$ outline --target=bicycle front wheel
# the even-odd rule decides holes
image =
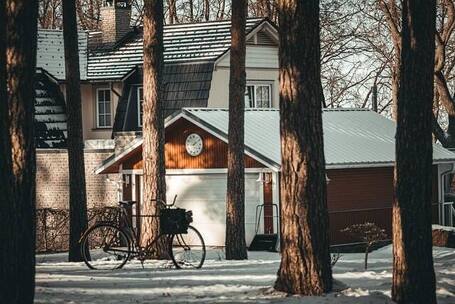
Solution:
[[[174,264],[178,269],[193,268],[201,268],[204,262],[206,255],[206,249],[204,241],[200,233],[193,227],[189,225],[187,234],[176,234],[171,237],[170,246],[170,252],[171,258]]]
[[[99,224],[90,228],[81,240],[81,252],[85,263],[90,269],[109,270],[122,268],[126,262],[127,262],[131,252],[131,246],[130,241],[126,234],[117,227],[109,224]]]

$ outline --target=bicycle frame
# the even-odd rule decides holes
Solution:
[[[150,252],[150,249],[161,237],[166,236],[169,238],[173,235],[165,234],[161,233],[155,238],[145,247],[140,246],[139,235],[134,230],[131,226],[128,220],[129,215],[125,207],[121,205],[120,210],[121,210],[120,219],[120,229],[124,231],[131,242],[132,246],[130,252],[132,258],[139,257],[145,253]],[[139,215],[134,217],[149,218],[158,218],[158,215]]]

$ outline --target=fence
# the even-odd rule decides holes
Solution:
[[[68,250],[69,240],[69,210],[67,209],[41,208],[43,209],[37,209],[36,214],[36,252],[41,253],[59,252]],[[87,210],[89,223],[89,226],[98,220],[103,221],[115,220],[118,216],[118,208],[114,207],[103,207],[101,208],[92,208]]]

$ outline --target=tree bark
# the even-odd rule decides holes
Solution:
[[[0,150],[2,154],[0,162],[2,197],[0,218],[2,225],[0,240],[2,242],[0,276],[0,303],[33,303],[35,282],[35,174],[36,170],[34,140],[34,107],[35,93],[33,84],[36,65],[36,54],[38,1],[24,1],[0,0],[0,32],[0,98],[2,104],[0,108],[1,121],[0,140]]]
[[[140,207],[141,215],[159,215],[159,211],[162,205],[154,199],[166,200],[165,164],[164,147],[164,123],[162,97],[163,38],[163,1],[157,0],[148,0],[144,2],[144,35],[143,92],[144,96],[143,107],[143,184],[143,201]],[[142,218],[141,225],[141,232],[140,241],[142,246],[146,246],[158,236],[160,232],[159,219],[156,217],[152,218]],[[167,254],[164,239],[154,244],[152,250],[150,258],[167,258]]]
[[[282,256],[275,289],[293,294],[318,295],[332,290],[332,277],[329,248],[328,219],[326,196],[325,162],[323,145],[322,116],[323,93],[321,84],[320,51],[319,0],[297,1],[278,1],[280,44],[280,72],[280,122],[282,161],[281,184],[281,234]]]
[[[395,198],[393,206],[393,275],[392,298],[398,303],[423,303],[427,304],[436,303],[435,288],[435,276],[433,267],[431,221],[432,181],[432,118],[434,56],[435,48],[434,41],[435,33],[436,5],[435,0],[404,0],[402,11],[402,44],[397,117],[395,181]]]
[[[74,1],[63,1],[63,27],[66,80],[66,102],[67,114],[68,136],[67,142],[68,146],[69,181],[70,193],[69,197],[70,219],[69,254],[69,261],[73,262],[84,261],[80,251],[79,240],[82,234],[87,228],[88,223],[87,216],[87,208],[84,157],[84,146],[82,124],[82,119],[79,60],[77,24],[76,19],[76,7]]]
[[[226,259],[231,260],[236,260],[247,259],[247,254],[245,238],[245,197],[244,142],[244,121],[245,93],[246,79],[245,64],[246,42],[245,32],[247,11],[247,0],[239,0],[232,2],[231,32],[230,67],[229,94],[229,115],[228,138],[228,163],[226,209],[226,230],[225,247]]]

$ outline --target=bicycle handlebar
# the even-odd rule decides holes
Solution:
[[[173,200],[172,204],[167,204],[161,199],[151,199],[152,203],[154,201],[159,202],[165,206],[167,207],[171,207],[174,206],[176,201],[177,195],[175,195]]]

